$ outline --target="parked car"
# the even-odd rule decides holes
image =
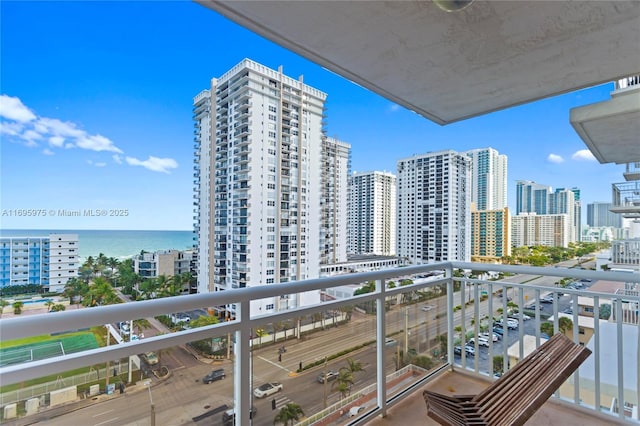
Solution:
[[[459,355],[463,354],[462,353],[462,349],[461,346],[455,346],[454,349],[454,354]]]
[[[129,333],[130,329],[130,325],[129,322],[123,321],[117,324],[121,334],[125,333]]]
[[[475,348],[472,346],[466,345],[465,347],[465,351],[467,355],[474,356],[475,356]]]
[[[353,417],[365,410],[365,407],[363,406],[354,406],[350,408],[349,412],[349,416],[352,417]]]
[[[503,336],[504,332],[501,326],[494,326],[492,332],[493,330],[493,333],[500,335],[498,336]]]
[[[276,382],[269,382],[271,383],[266,383],[254,389],[254,397],[261,398],[266,397],[276,393],[283,389],[283,384]]]
[[[223,412],[222,418],[222,422],[223,426],[235,426],[236,422],[235,421],[235,413],[233,408],[231,408]],[[257,413],[257,409],[254,405],[250,409],[249,419],[253,419]]]
[[[510,319],[508,319],[507,322],[507,327],[510,329],[517,329],[519,325],[518,321]],[[502,317],[499,321],[500,326],[503,326],[503,320]]]
[[[172,324],[177,324],[181,322],[184,323],[189,323],[191,319],[192,318],[188,315],[184,313],[176,313],[171,315],[171,320]]]
[[[497,342],[500,338],[500,336],[495,333],[491,333],[491,335],[488,333],[482,333],[478,336],[481,337],[482,337],[488,340],[488,339],[492,339],[494,341],[492,342]]]
[[[221,380],[225,378],[226,376],[224,369],[217,369],[210,372],[210,373],[203,377],[202,381],[204,384],[208,384],[214,381]]]
[[[148,353],[144,353],[141,357],[149,366],[158,364],[159,360],[157,356],[154,352],[146,352]]]
[[[477,339],[478,344],[480,346],[490,347],[489,346],[489,341],[487,338],[479,336]],[[469,338],[468,345],[470,346],[475,344],[475,341],[476,339],[472,338],[470,340]]]
[[[385,341],[385,345],[388,346],[395,346],[397,343],[398,342],[394,339],[390,338],[386,338]]]
[[[337,371],[329,370],[326,374],[323,372],[319,375],[317,377],[317,382],[321,383],[325,383],[325,379],[328,382],[335,380],[337,378],[339,374]]]
[[[549,295],[542,297],[540,300],[541,303],[553,303],[554,301],[554,299],[552,295]]]

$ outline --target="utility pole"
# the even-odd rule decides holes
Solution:
[[[327,369],[327,356],[325,356],[324,366],[323,395],[323,408],[326,409],[327,407],[327,383],[328,385],[327,374],[328,370]]]

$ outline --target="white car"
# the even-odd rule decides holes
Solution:
[[[422,307],[421,306],[421,310],[427,312],[425,311],[429,311],[433,309],[435,307],[432,305],[426,305]]]
[[[266,397],[276,393],[283,389],[283,384],[276,382],[269,382],[271,383],[266,383],[254,389],[254,397],[261,398]]]
[[[489,343],[488,339],[483,337],[479,336],[477,340],[478,341],[478,345],[481,346],[489,347]],[[475,340],[474,338],[470,338],[467,344],[469,345],[473,345],[475,344]]]
[[[499,336],[496,334],[495,333],[491,333],[491,338],[490,336],[488,333],[483,333],[478,336],[488,340],[490,337],[492,340],[493,342],[497,342],[499,340]]]

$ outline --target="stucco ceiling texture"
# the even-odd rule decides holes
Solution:
[[[201,4],[271,40],[375,92],[440,124],[445,124],[547,97],[616,80],[622,77],[640,73],[640,1],[476,1],[460,12],[445,12],[430,1],[227,1],[196,0]]]

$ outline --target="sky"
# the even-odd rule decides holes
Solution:
[[[444,126],[440,126],[234,24],[217,13],[192,2],[113,2],[27,2],[2,0],[0,4],[0,229],[84,229],[191,230],[193,226],[193,163],[194,155],[192,98],[245,57],[275,69],[282,64],[285,74],[295,78],[303,74],[305,83],[327,93],[328,134],[352,145],[352,171],[396,171],[396,160],[441,149],[463,150],[491,147],[508,156],[508,205],[515,212],[515,181],[530,180],[555,188],[580,187],[584,219],[587,203],[611,201],[611,183],[622,181],[623,166],[597,163],[570,124],[569,109],[609,99],[613,83],[554,97]],[[82,212],[80,216],[62,216],[61,210]]]

